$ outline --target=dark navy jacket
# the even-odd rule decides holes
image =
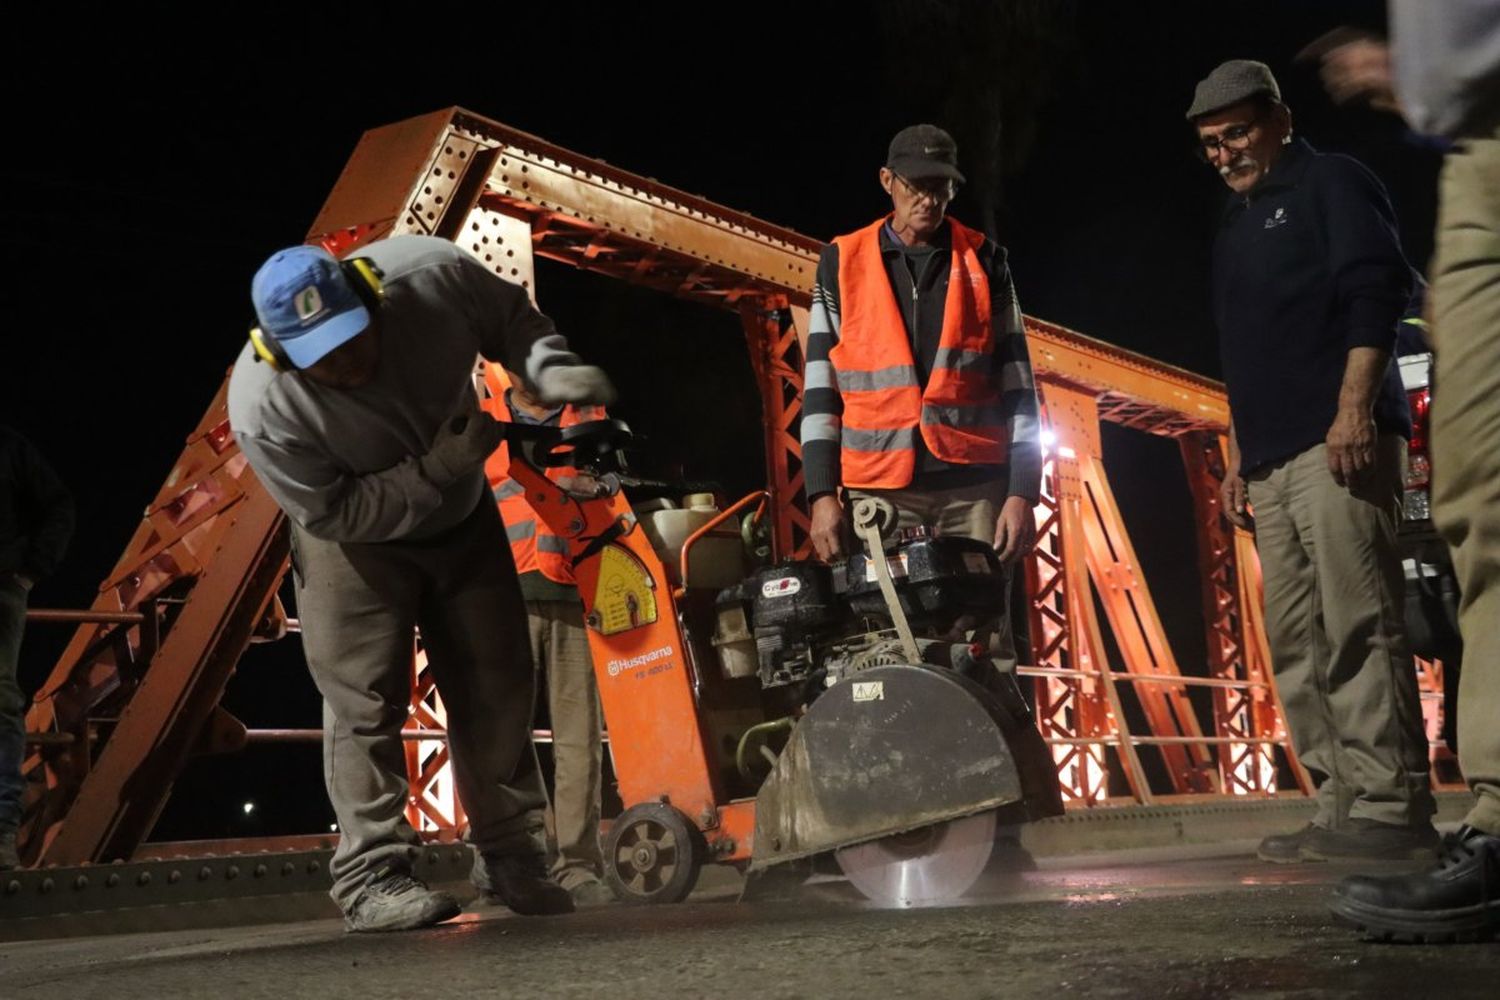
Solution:
[[[1284,149],[1275,166],[1247,196],[1231,195],[1213,247],[1213,306],[1243,475],[1281,461],[1324,441],[1334,418],[1349,350],[1371,346],[1394,354],[1397,326],[1410,297],[1412,271],[1400,249],[1393,209],[1382,185],[1367,168],[1347,156],[1319,153],[1299,138]],[[1379,431],[1411,436],[1410,416],[1394,359],[1377,396],[1374,416]]]

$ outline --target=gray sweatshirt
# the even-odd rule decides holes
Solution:
[[[1407,120],[1415,130],[1425,134],[1458,137],[1495,128],[1500,124],[1500,3],[1495,0],[1389,0],[1389,18],[1392,35],[1392,54],[1396,88]]]
[[[385,301],[380,310],[380,362],[372,382],[355,389],[333,389],[293,371],[278,373],[258,361],[247,342],[229,378],[228,407],[232,430],[253,471],[289,517],[313,536],[340,542],[373,542],[430,537],[461,522],[474,508],[487,487],[480,465],[442,490],[423,475],[419,463],[444,422],[459,412],[477,412],[473,375],[478,354],[536,381],[544,366],[580,364],[550,320],[533,307],[524,288],[501,279],[447,240],[404,234],[360,248],[355,255],[371,258],[384,273]]]

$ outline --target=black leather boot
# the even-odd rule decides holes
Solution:
[[[1423,942],[1469,941],[1489,938],[1500,928],[1500,838],[1466,826],[1446,839],[1435,868],[1408,875],[1346,877],[1336,888],[1329,907],[1336,916],[1378,939]]]

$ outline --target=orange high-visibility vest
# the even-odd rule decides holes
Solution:
[[[959,464],[1001,464],[1007,459],[1008,433],[1001,406],[998,374],[993,370],[995,349],[989,282],[977,255],[985,237],[949,218],[952,246],[950,269],[939,348],[925,389],[918,384],[911,342],[881,254],[880,233],[884,219],[834,240],[839,249],[840,332],[830,357],[843,403],[841,448],[843,486],[867,489],[897,489],[910,485],[915,468],[915,435],[919,427],[927,448],[941,461]]]
[[[503,445],[486,460],[485,471],[504,523],[518,574],[539,570],[550,580],[565,585],[576,585],[569,553],[569,543],[552,532],[527,501],[523,487],[510,477],[508,443]],[[485,379],[491,394],[481,405],[498,420],[512,422],[512,416],[505,402],[505,392],[511,384],[498,365],[485,364]],[[567,404],[559,420],[562,428],[607,417],[603,407]],[[546,470],[548,477],[555,481],[565,476],[577,476],[577,470],[567,465]]]

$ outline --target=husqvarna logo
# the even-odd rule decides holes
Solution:
[[[622,673],[638,667],[642,667],[673,655],[674,651],[673,646],[667,645],[628,659],[617,659],[608,661],[606,666],[608,675],[614,677]],[[663,668],[671,664],[662,664]]]

